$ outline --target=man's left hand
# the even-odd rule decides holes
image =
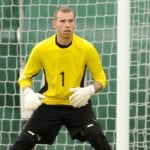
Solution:
[[[88,104],[88,101],[93,94],[95,94],[95,89],[93,85],[89,85],[89,86],[82,88],[80,87],[72,88],[69,90],[73,93],[69,98],[71,103],[73,107],[78,108],[79,108]]]

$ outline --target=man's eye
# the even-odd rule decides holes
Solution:
[[[74,21],[75,20],[69,20],[70,23]]]
[[[60,22],[64,23],[65,21],[66,20],[61,20]]]

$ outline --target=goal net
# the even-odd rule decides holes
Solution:
[[[113,150],[117,149],[116,148],[116,84],[117,80],[116,75],[117,66],[116,62],[117,58],[117,39],[116,35],[117,27],[117,0],[44,0],[14,0],[10,1],[6,0],[1,0],[0,3],[0,150],[6,150],[17,138],[24,124],[24,120],[28,114],[22,109],[21,104],[20,90],[17,82],[20,72],[23,68],[27,60],[33,46],[38,42],[52,35],[54,31],[51,25],[51,22],[53,18],[53,13],[56,7],[61,4],[65,5],[67,4],[71,6],[76,10],[77,22],[76,34],[87,39],[95,45],[101,55],[104,68],[107,75],[108,83],[107,88],[92,97],[93,109],[102,128]],[[150,146],[149,142],[150,138],[150,60],[150,4],[149,0],[131,0],[131,50],[130,73],[130,150],[147,150]],[[88,143],[81,143],[78,141],[72,141],[66,129],[62,127],[53,145],[37,145],[34,149],[39,150],[90,150],[91,148]],[[41,85],[42,73],[35,77],[33,83],[35,91],[38,91]],[[87,82],[91,82],[91,78],[89,74],[87,74]]]
[[[130,149],[133,150],[148,150],[150,147],[150,93],[150,10],[150,1],[148,0],[132,0],[131,3],[131,53],[130,74]]]

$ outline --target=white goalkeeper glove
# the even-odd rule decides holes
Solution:
[[[23,91],[24,99],[24,106],[25,110],[34,110],[40,106],[41,104],[41,100],[39,99],[45,98],[45,96],[39,93],[35,93],[31,88],[27,88]]]
[[[89,85],[89,86],[82,88],[78,87],[76,88],[72,88],[71,87],[70,92],[74,92],[73,93],[69,98],[71,103],[73,107],[78,108],[79,108],[88,104],[88,101],[93,94],[95,94],[95,89],[93,85]]]

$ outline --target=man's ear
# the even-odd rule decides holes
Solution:
[[[56,21],[54,19],[52,22],[52,26],[55,30],[56,28]]]
[[[75,30],[77,26],[75,21],[75,28],[74,26]]]

